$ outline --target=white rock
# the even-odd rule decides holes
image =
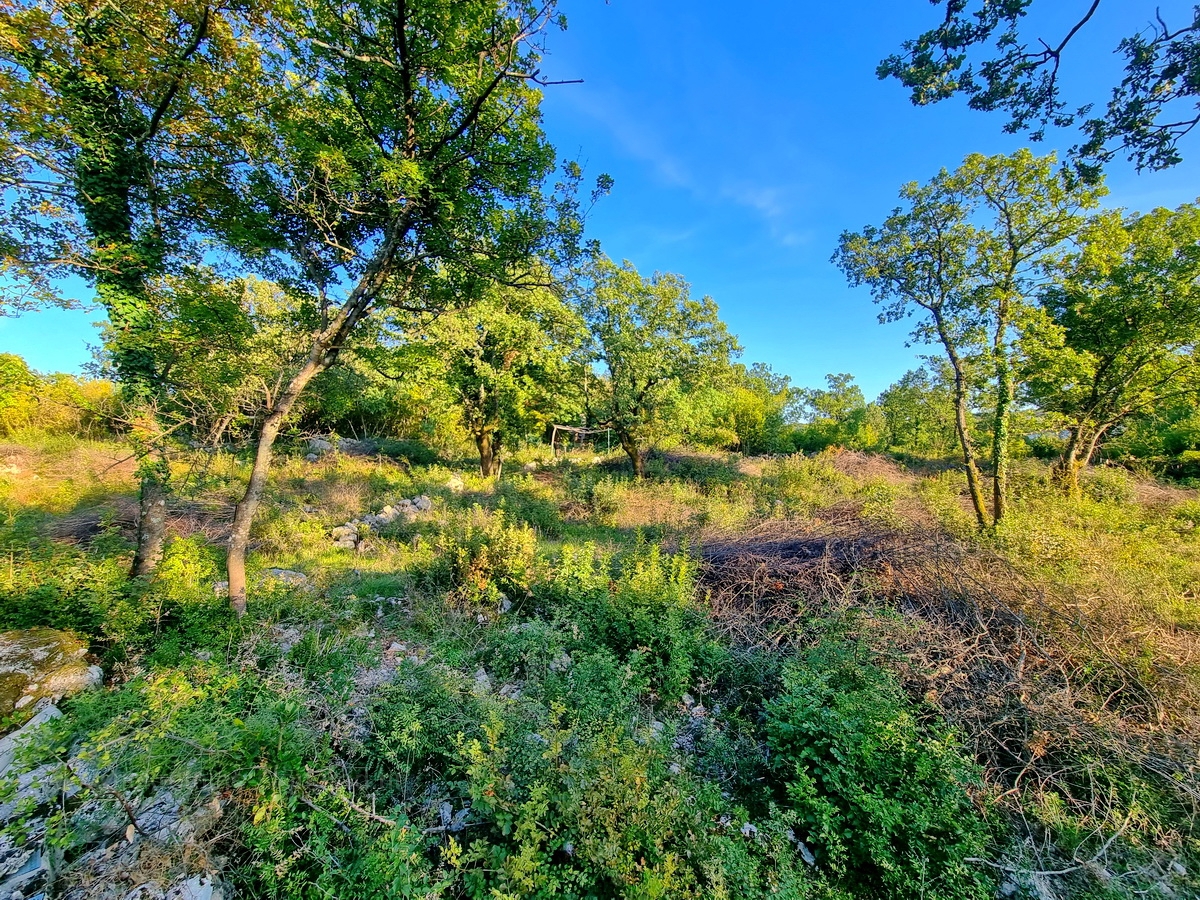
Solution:
[[[165,900],[220,900],[222,894],[211,878],[203,875],[198,875],[189,879],[178,881],[169,888],[165,895]]]
[[[532,473],[538,471],[538,464],[532,461],[525,464],[522,468],[523,472],[528,473]]]
[[[341,549],[355,549],[358,543],[355,538],[348,538],[334,542],[334,547]]]
[[[446,483],[446,488],[456,493],[462,492],[465,488],[465,483],[461,477],[454,475]]]
[[[297,571],[278,568],[270,568],[265,571],[265,575],[289,586],[299,586],[307,583],[308,577],[303,573]]]
[[[414,507],[418,510],[424,512],[428,511],[432,509],[432,501],[427,495],[420,495],[412,501]]]
[[[6,774],[12,763],[18,748],[32,737],[35,732],[44,724],[61,716],[61,712],[55,705],[48,705],[37,712],[26,724],[16,731],[0,739],[0,776]]]
[[[308,448],[312,454],[326,453],[333,450],[333,444],[328,440],[318,437],[312,437],[308,442]]]
[[[358,535],[357,529],[353,525],[346,524],[334,528],[331,532],[331,537],[334,542],[353,538],[356,539]]]

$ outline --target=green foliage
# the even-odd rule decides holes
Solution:
[[[876,404],[883,416],[882,443],[886,449],[936,456],[942,456],[954,451],[955,443],[953,377],[945,365],[933,364],[909,371],[880,395]]]
[[[614,428],[639,477],[644,476],[646,456],[652,446],[682,432],[680,417],[686,406],[682,399],[689,389],[709,376],[728,367],[730,355],[738,350],[736,342],[728,333],[711,298],[690,299],[688,284],[679,276],[658,273],[646,280],[627,262],[620,266],[605,258],[595,258],[590,272],[591,288],[579,298],[581,312],[590,332],[590,353],[593,360],[604,368],[606,379],[600,386],[602,398],[591,403]]]
[[[112,433],[118,408],[112,383],[101,380],[87,380],[64,374],[40,375],[30,370],[22,358],[14,354],[0,354],[0,435],[11,436],[26,429],[55,435],[69,434],[92,438]]]
[[[439,316],[423,327],[407,329],[412,356],[420,357],[411,368],[420,372],[419,377],[440,383],[453,398],[461,416],[462,425],[474,439],[480,453],[482,474],[499,474],[502,450],[524,436],[543,434],[548,424],[573,418],[570,387],[578,369],[570,361],[582,338],[582,324],[574,312],[550,289],[539,287],[506,287],[495,285],[476,304]]]
[[[535,574],[537,540],[535,532],[527,525],[509,522],[503,510],[490,515],[477,506],[463,524],[440,533],[435,544],[440,557],[431,574],[435,581],[451,588],[464,601],[475,604],[497,604],[501,593],[514,597],[527,594],[532,586]]]
[[[986,883],[965,860],[982,852],[985,830],[964,789],[979,777],[950,734],[922,722],[897,685],[854,644],[823,643],[784,672],[784,694],[767,705],[766,733],[772,750],[773,768],[796,820],[797,835],[813,847],[821,864],[843,878],[876,891],[875,896],[897,898],[920,896],[950,900],[988,896]]]
[[[1007,156],[969,155],[954,172],[944,170],[924,185],[907,184],[900,190],[904,205],[893,212],[881,227],[869,226],[859,233],[843,232],[834,259],[853,285],[866,285],[882,308],[881,323],[906,319],[914,307],[923,313],[912,333],[914,341],[940,344],[953,374],[956,424],[977,522],[982,529],[1004,517],[1008,496],[1008,466],[1018,373],[1022,358],[1019,337],[1024,330],[1038,327],[1043,313],[1033,302],[1048,269],[1060,259],[1065,243],[1080,234],[1083,211],[1095,207],[1106,191],[1101,185],[1090,186],[1057,167],[1054,155],[1036,157],[1026,149]],[[991,419],[992,510],[986,510],[970,410],[972,391],[981,391]]]
[[[1085,141],[1074,149],[1082,175],[1096,177],[1101,167],[1123,152],[1141,168],[1162,169],[1181,161],[1176,142],[1190,130],[1177,122],[1176,108],[1194,105],[1198,84],[1184,74],[1195,71],[1200,52],[1194,37],[1195,11],[1177,10],[1183,21],[1168,26],[1160,14],[1149,28],[1139,16],[1128,24],[1132,34],[1120,41],[1116,49],[1125,59],[1125,74],[1111,90],[1098,85],[1096,94],[1077,103],[1063,99],[1059,68],[1070,65],[1073,48],[1067,44],[1091,20],[1096,7],[1080,8],[1081,16],[1057,48],[1021,28],[1023,19],[1038,20],[1037,12],[1051,4],[1040,4],[1030,17],[1031,0],[1012,2],[949,3],[940,24],[903,44],[903,52],[886,58],[876,70],[880,78],[895,77],[910,91],[913,104],[924,105],[965,93],[972,109],[1005,112],[1009,117],[1005,132],[1029,131],[1032,141],[1044,139],[1047,127],[1063,128],[1079,122]],[[976,49],[994,39],[996,50],[977,54]]]

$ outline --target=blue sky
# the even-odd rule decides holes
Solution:
[[[561,0],[570,28],[551,35],[546,78],[584,78],[584,84],[550,87],[544,106],[545,128],[561,154],[616,178],[614,192],[595,209],[588,230],[614,259],[630,259],[645,275],[655,270],[681,273],[698,294],[710,294],[745,348],[744,362],[765,361],[801,385],[819,385],[827,372],[852,372],[870,398],[914,365],[921,348],[906,348],[904,325],[881,326],[867,293],[851,289],[829,260],[841,231],[881,221],[894,205],[901,183],[925,180],[972,152],[1011,152],[1027,142],[1002,132],[1003,117],[970,112],[957,98],[934,107],[913,108],[898,83],[877,81],[874,67],[906,39],[931,26],[942,10],[923,0],[865,0],[831,3],[802,0],[748,0],[735,4],[698,0]],[[1181,21],[1191,0],[1156,3],[1110,0],[1073,44],[1063,70],[1069,98],[1103,100],[1121,67],[1112,51],[1120,38],[1146,25],[1157,4],[1168,22]],[[39,370],[77,371],[86,360],[98,313],[45,311],[0,322],[0,352],[20,352]],[[1120,164],[1109,173],[1110,204],[1136,210],[1195,201],[1200,191],[1200,138],[1184,145],[1185,163],[1168,172],[1139,174]],[[1061,36],[1088,4],[1081,0],[1039,0],[1031,24],[1038,35]],[[1075,134],[1052,134],[1038,152],[1071,146]]]

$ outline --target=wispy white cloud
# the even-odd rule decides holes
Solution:
[[[704,204],[715,207],[733,205],[750,211],[759,219],[771,240],[784,247],[795,247],[807,243],[811,236],[810,230],[799,227],[803,210],[803,186],[788,181],[748,178],[743,170],[728,171],[719,160],[728,159],[727,153],[710,154],[711,162],[689,160],[685,151],[675,147],[661,125],[650,116],[638,114],[635,103],[614,93],[592,89],[577,91],[568,101],[569,106],[578,114],[600,125],[619,149],[631,159],[647,164],[653,177],[663,185],[683,190]],[[686,239],[698,230],[693,227],[672,238],[664,235],[664,242]]]

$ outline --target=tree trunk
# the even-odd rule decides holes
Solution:
[[[137,526],[137,546],[131,570],[131,576],[137,578],[152,575],[163,555],[166,525],[166,505],[168,493],[167,460],[160,452],[158,460],[148,456],[144,457],[139,467],[140,483],[139,512]]]
[[[954,373],[955,387],[955,427],[962,451],[969,492],[979,527],[985,530],[988,526],[986,504],[982,491],[981,480],[970,430],[968,402],[968,388],[964,369],[940,312],[934,310],[935,324]]]
[[[622,429],[618,429],[618,435],[622,448],[630,458],[634,468],[635,476],[639,479],[645,478],[645,464],[647,451],[639,447],[637,442],[633,435]]]
[[[1015,385],[1011,367],[1003,346],[998,343],[995,352],[997,382],[996,406],[993,424],[993,523],[997,524],[1003,519],[1007,508],[1011,407],[1014,399]]]
[[[1087,436],[1087,427],[1079,425],[1070,427],[1068,444],[1052,469],[1052,478],[1066,496],[1075,501],[1082,497],[1080,478],[1082,471],[1090,464],[1103,437],[1113,423],[1109,423],[1095,429]]]
[[[264,420],[257,443],[253,465],[245,494],[236,507],[227,552],[227,566],[230,604],[239,617],[245,615],[247,602],[245,563],[253,518],[268,480],[274,442],[285,419],[309,381],[329,364],[325,347],[318,341],[304,366],[297,372]]]
[[[478,448],[480,459],[480,472],[485,477],[499,476],[502,461],[500,456],[501,440],[500,433],[487,428],[476,432],[475,439]]]
[[[1051,471],[1053,481],[1058,485],[1064,494],[1071,499],[1079,499],[1082,495],[1079,477],[1082,464],[1080,460],[1081,440],[1081,428],[1072,426],[1069,430],[1069,437],[1067,445]]]

